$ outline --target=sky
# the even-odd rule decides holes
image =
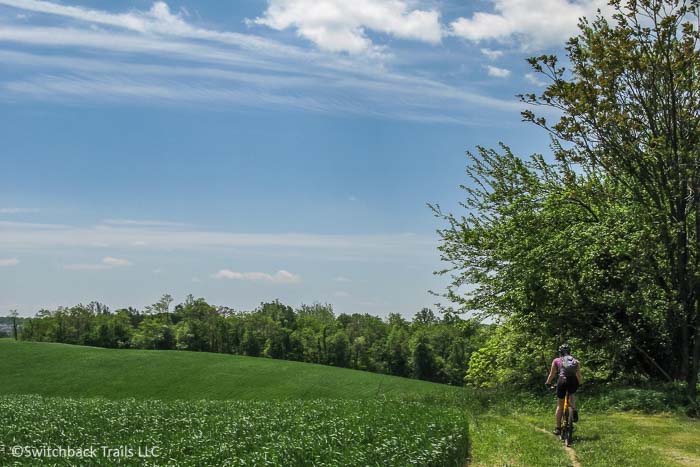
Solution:
[[[564,42],[576,32],[577,17],[593,15],[605,3],[598,0],[239,0],[184,1],[102,0],[86,1],[0,0],[0,316],[15,308],[25,317],[39,310],[99,300],[114,309],[127,306],[144,307],[168,292],[179,302],[188,294],[240,310],[251,310],[264,301],[278,299],[293,306],[318,302],[332,304],[337,313],[401,314],[409,317],[441,300],[428,291],[442,292],[448,279],[432,273],[441,268],[437,230],[445,226],[426,205],[431,202],[459,214],[467,151],[504,142],[521,156],[550,152],[547,134],[521,120],[517,93],[542,91],[547,81],[532,72],[524,59],[544,53],[564,54]]]

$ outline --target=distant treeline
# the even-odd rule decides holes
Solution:
[[[0,317],[0,338],[5,337],[13,337],[14,333],[14,327],[16,324],[18,331],[21,329],[24,318],[9,316],[7,317]]]
[[[203,298],[190,297],[170,311],[172,298],[166,295],[157,303],[142,310],[130,308],[111,311],[104,305],[97,302],[49,311],[41,309],[34,318],[25,319],[20,336],[24,340],[56,342],[112,348],[204,351],[291,360],[337,366],[462,386],[471,355],[483,346],[491,331],[491,327],[462,319],[448,312],[439,317],[425,307],[410,322],[398,314],[390,314],[386,320],[367,314],[334,314],[331,306],[322,304],[304,305],[296,310],[277,301],[262,304],[252,312],[239,312],[227,307],[209,305]]]

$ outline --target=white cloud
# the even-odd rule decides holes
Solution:
[[[510,70],[493,66],[487,64],[486,68],[489,76],[500,78],[506,78],[506,77],[510,76],[511,72]]]
[[[69,270],[105,270],[114,268],[119,267],[129,266],[132,264],[129,260],[118,258],[108,256],[103,258],[100,263],[92,264],[70,264],[64,265],[64,269]]]
[[[64,269],[69,270],[102,270],[111,269],[111,266],[103,264],[68,264],[63,266]]]
[[[102,259],[102,263],[109,266],[127,266],[132,264],[128,261],[129,260],[117,258],[111,257],[105,257]]]
[[[603,11],[607,11],[607,0],[488,0],[493,6],[493,12],[476,12],[469,18],[460,17],[450,24],[452,34],[475,42],[490,40],[501,42],[510,42],[517,41],[525,49],[539,49],[550,46],[563,46],[566,40],[577,32],[578,19],[583,16],[593,17],[599,7]]]
[[[175,222],[152,220],[144,220],[122,219],[106,219],[101,222],[105,224],[117,226],[132,226],[155,227],[167,227],[182,226],[187,224]]]
[[[543,87],[547,85],[547,83],[541,79],[534,73],[526,73],[524,76],[527,81],[532,84],[536,86]]]
[[[39,231],[40,230],[60,230],[64,229],[68,227],[67,225],[59,224],[25,223],[27,222],[0,221],[0,226],[9,233],[13,229],[30,229]],[[2,239],[0,235],[0,243]]]
[[[200,283],[201,281],[201,279],[197,277],[194,277],[190,280],[194,283]]]
[[[125,226],[113,227],[102,225],[90,227],[82,227],[57,224],[40,224],[0,221],[0,251],[20,248],[51,249],[66,247],[82,248],[102,244],[115,248],[135,248],[131,245],[137,241],[146,241],[153,250],[197,250],[207,248],[230,248],[271,250],[276,249],[297,251],[301,249],[322,251],[329,256],[383,258],[407,255],[420,250],[430,254],[438,243],[433,237],[402,233],[375,235],[329,235],[297,233],[268,234],[264,233],[242,233],[202,230],[194,228],[168,228],[154,229],[138,226]]]
[[[334,281],[344,283],[352,282],[351,279],[348,278],[343,276],[336,276],[338,277],[334,278]]]
[[[275,274],[271,274],[260,272],[238,272],[227,269],[223,269],[212,275],[213,278],[218,279],[227,279],[251,281],[257,281],[273,283],[288,284],[298,283],[301,282],[301,277],[284,270],[278,270]]]
[[[10,258],[8,259],[0,259],[0,267],[9,266],[14,266],[18,264],[19,264],[19,260],[15,258]]]
[[[251,21],[277,30],[295,28],[298,35],[315,43],[319,48],[334,52],[360,53],[378,50],[364,31],[370,30],[404,39],[416,40],[435,44],[440,42],[442,35],[439,12],[435,10],[427,10],[411,9],[411,1],[397,0],[268,0],[268,7],[263,16]]]
[[[31,213],[35,213],[39,212],[39,209],[35,208],[23,208],[10,207],[6,208],[0,208],[0,214],[10,214]]]
[[[504,52],[500,50],[494,50],[486,48],[481,48],[480,50],[483,55],[484,55],[491,60],[495,60],[503,56]]]

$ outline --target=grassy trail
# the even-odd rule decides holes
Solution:
[[[550,433],[553,425],[553,417],[549,414],[528,415],[522,414],[508,415],[484,414],[471,423],[472,453],[472,465],[477,466],[594,466],[635,466],[642,465],[646,467],[691,466],[700,465],[700,422],[680,415],[664,414],[644,414],[629,412],[611,413],[583,414],[575,435],[573,449],[568,452],[562,442]]]

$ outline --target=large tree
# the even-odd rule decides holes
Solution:
[[[475,184],[467,188],[469,215],[457,217],[439,212],[451,225],[443,231],[443,255],[459,272],[447,294],[470,309],[516,311],[517,329],[540,324],[558,325],[573,314],[556,320],[557,309],[574,309],[591,332],[600,339],[617,336],[625,347],[634,350],[659,374],[686,382],[690,397],[695,399],[700,365],[700,96],[699,0],[611,0],[613,15],[580,20],[580,33],[566,44],[567,66],[562,66],[554,55],[530,58],[533,69],[551,80],[542,94],[523,94],[522,101],[535,107],[522,113],[525,119],[549,131],[557,162],[555,167],[535,158],[529,165],[508,154],[500,155],[483,149],[472,161],[470,172]],[[463,285],[468,282],[480,284],[465,299]],[[538,106],[555,110],[539,113]],[[563,229],[560,236],[552,229]]]
[[[638,210],[645,227],[655,233],[655,240],[640,252],[655,263],[658,284],[663,287],[669,298],[664,325],[672,343],[670,366],[666,370],[673,378],[686,379],[690,396],[695,398],[700,366],[700,270],[700,55],[698,25],[700,4],[699,0],[614,0],[609,3],[615,12],[611,21],[600,15],[591,22],[580,21],[581,33],[569,41],[566,49],[570,68],[559,67],[556,57],[544,56],[529,60],[535,70],[548,76],[552,81],[542,95],[523,95],[525,102],[552,107],[562,114],[553,124],[531,111],[523,112],[526,119],[548,130],[554,136],[557,159],[578,164],[586,170],[603,175],[624,189]]]

